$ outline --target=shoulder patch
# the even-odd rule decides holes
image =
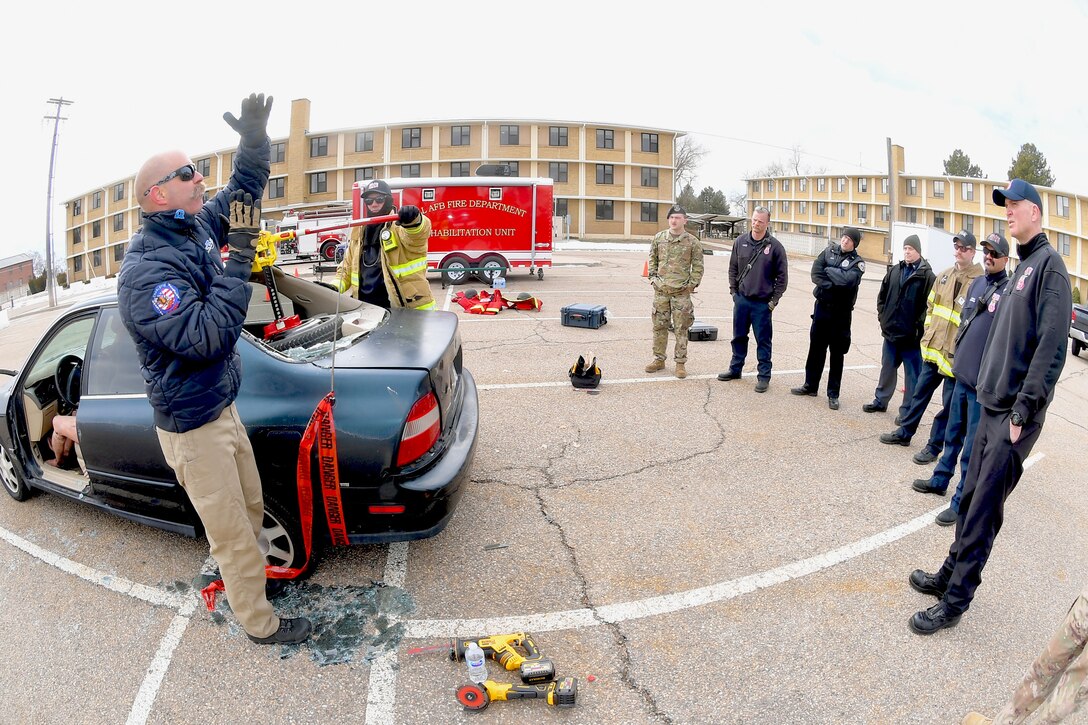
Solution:
[[[863,273],[865,272],[865,263],[864,261],[860,261],[857,266],[859,270]]]
[[[211,237],[210,237],[205,241],[204,246],[206,253],[212,254],[216,248],[215,244]]]
[[[152,306],[157,311],[160,316],[174,312],[180,305],[180,294],[178,288],[172,284],[164,282],[159,284],[152,292]]]

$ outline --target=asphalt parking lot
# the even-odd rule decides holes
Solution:
[[[726,256],[707,257],[705,280],[695,297],[697,319],[719,326],[719,341],[690,343],[687,380],[673,378],[671,354],[665,371],[650,375],[650,287],[641,276],[645,253],[582,249],[560,253],[542,280],[512,273],[507,293],[530,292],[543,300],[543,310],[482,317],[459,312],[465,360],[479,387],[481,422],[472,481],[449,528],[429,541],[329,550],[315,575],[273,602],[282,613],[313,615],[321,636],[301,647],[256,647],[246,639],[223,604],[210,614],[195,591],[209,567],[206,542],[160,532],[45,494],[20,504],[0,495],[0,673],[0,722],[293,722],[957,723],[967,710],[996,711],[1088,580],[1088,500],[1082,489],[1088,437],[1088,357],[1069,357],[1035,454],[1006,508],[1005,524],[972,607],[957,627],[923,638],[907,630],[909,615],[934,601],[908,588],[908,572],[940,565],[954,532],[932,523],[948,499],[914,493],[909,483],[931,471],[910,461],[924,443],[933,406],[911,447],[881,445],[878,435],[893,430],[894,413],[864,414],[878,375],[880,343],[874,305],[882,271],[871,266],[860,291],[839,411],[829,411],[825,397],[796,398],[788,390],[801,381],[812,301],[808,258],[791,258],[791,287],[774,314],[774,376],[767,394],[754,393],[754,342],[742,381],[717,382],[728,361],[731,325]],[[578,706],[560,711],[539,701],[495,702],[482,712],[465,712],[452,695],[467,673],[438,652],[408,653],[450,638],[525,630],[564,674],[579,678]],[[14,317],[1,334],[0,367],[16,367],[57,311],[42,311]],[[576,302],[607,305],[609,323],[598,330],[563,327],[559,309]],[[579,355],[597,357],[605,381],[594,394],[572,389],[565,373]],[[513,683],[516,676],[488,663],[492,679]],[[449,292],[431,282],[441,307]]]

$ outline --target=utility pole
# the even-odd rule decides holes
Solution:
[[[51,308],[56,306],[56,287],[54,271],[52,248],[52,227],[51,229],[53,185],[56,152],[58,140],[59,124],[61,120],[68,120],[60,115],[62,107],[72,105],[72,101],[65,100],[61,98],[50,98],[47,102],[56,106],[55,114],[51,116],[44,116],[45,120],[54,120],[54,127],[51,150],[48,180],[46,226],[46,280],[48,291],[48,301]]]

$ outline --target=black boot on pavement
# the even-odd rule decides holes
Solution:
[[[909,583],[912,588],[921,593],[930,595],[940,598],[944,596],[945,587],[940,585],[935,575],[930,574],[920,569],[915,569],[909,576]]]
[[[897,431],[892,433],[882,434],[880,436],[880,442],[887,444],[898,444],[904,446],[909,446],[911,438],[902,436]]]
[[[962,615],[949,613],[942,600],[928,609],[917,612],[913,615],[909,623],[911,630],[920,635],[929,635],[935,633],[941,629],[955,626],[960,620]]]
[[[728,381],[737,380],[741,378],[741,373],[737,372],[728,371],[717,374],[717,379],[720,381]]]
[[[863,405],[863,411],[867,413],[882,412],[886,412],[888,406],[875,402],[871,403],[867,403]]]
[[[939,452],[934,452],[928,446],[915,454],[912,458],[914,462],[920,465],[926,465],[936,460],[939,456]]]
[[[838,397],[828,397],[828,405],[831,410],[840,410],[840,403]]]
[[[257,637],[247,634],[250,640],[258,644],[294,644],[303,642],[308,638],[312,630],[312,624],[307,618],[281,618],[278,630],[265,637]]]
[[[958,514],[950,507],[940,512],[935,518],[936,523],[941,526],[951,526],[955,524],[958,517]]]
[[[796,387],[790,389],[791,394],[799,396],[811,396],[815,397],[817,395],[817,391],[811,388],[806,384]]]
[[[942,496],[946,495],[947,489],[932,487],[930,479],[915,479],[912,485],[912,489],[921,493],[928,493]]]

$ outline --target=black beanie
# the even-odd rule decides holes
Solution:
[[[854,243],[856,249],[862,238],[862,235],[859,229],[848,227],[843,230],[843,235],[849,237]]]

